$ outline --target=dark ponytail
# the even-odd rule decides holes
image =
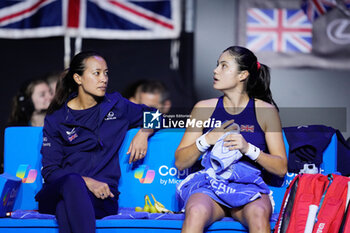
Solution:
[[[98,56],[104,58],[100,54],[94,51],[83,51],[74,56],[72,60],[68,69],[64,72],[65,74],[58,80],[55,95],[48,109],[48,114],[51,114],[62,107],[72,93],[78,92],[78,84],[74,80],[73,76],[75,73],[79,75],[83,74],[85,70],[85,62],[89,57]]]
[[[228,51],[232,55],[239,66],[240,71],[246,70],[250,73],[246,83],[246,90],[250,98],[257,98],[274,105],[278,108],[275,102],[272,97],[272,94],[270,88],[270,71],[269,67],[263,64],[258,62],[257,58],[252,51],[246,48],[238,46],[232,46],[222,51],[224,52]]]

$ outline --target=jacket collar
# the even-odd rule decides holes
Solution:
[[[120,100],[120,98],[111,98],[113,94],[106,94],[103,98],[103,100],[99,103],[98,104],[100,105],[99,124],[104,120],[104,118],[111,110]],[[64,105],[64,109],[65,119],[62,123],[66,125],[84,126],[75,120],[75,119],[70,108],[68,107],[67,103],[72,99],[77,96],[77,93],[72,93],[65,103]],[[120,111],[117,111],[116,116],[116,117],[120,117]]]

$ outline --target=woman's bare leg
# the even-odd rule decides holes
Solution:
[[[224,217],[225,215],[224,209],[217,203],[207,195],[202,193],[196,193],[191,195],[186,205],[185,212],[186,216],[182,228],[182,233],[203,233],[205,227],[220,219]]]
[[[241,208],[235,208],[231,210],[231,216],[235,219],[239,221],[244,225],[248,227],[250,233],[271,233],[270,222],[270,218],[272,210],[271,202],[268,195],[263,194],[262,197],[248,204]]]

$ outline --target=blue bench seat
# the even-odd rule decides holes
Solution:
[[[119,187],[120,191],[119,204],[121,208],[133,208],[137,206],[144,207],[144,195],[153,193],[158,201],[164,204],[166,208],[175,211],[179,211],[179,205],[175,193],[176,184],[188,175],[188,171],[178,171],[174,164],[175,160],[174,153],[184,133],[184,129],[164,129],[157,132],[150,138],[147,155],[143,160],[132,165],[128,164],[128,156],[126,152],[133,137],[138,129],[129,130],[119,151],[121,170],[122,174]],[[40,151],[42,140],[42,127],[10,127],[5,130],[4,168],[7,173],[18,176],[18,167],[25,168],[25,178],[30,174],[37,174],[33,182],[22,183],[15,202],[14,210],[36,210],[38,206],[34,199],[35,194],[39,191],[42,185],[42,178],[40,173],[41,165],[41,158]],[[97,233],[118,232],[150,232],[154,233],[180,232],[183,220],[139,219],[104,219],[96,221]],[[17,219],[8,217],[0,219],[0,233],[24,232],[49,233],[58,233],[58,227],[55,219]],[[247,232],[246,228],[239,223],[228,218],[223,219],[209,226],[206,232]],[[322,168],[324,173],[330,173],[335,171],[336,137],[333,137],[324,154],[324,161]],[[274,213],[275,217],[280,209],[285,189],[295,174],[287,174],[282,187],[271,187],[276,204]],[[285,139],[286,150],[288,153],[288,144]],[[271,227],[274,228],[275,222],[271,222]]]

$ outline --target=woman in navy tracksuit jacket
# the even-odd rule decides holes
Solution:
[[[64,78],[59,81],[55,96],[50,106],[45,120],[43,132],[42,157],[42,172],[45,182],[41,191],[37,194],[36,199],[39,203],[39,212],[52,214],[56,214],[60,232],[95,232],[95,218],[102,218],[108,215],[117,214],[118,208],[118,183],[120,172],[118,151],[129,128],[141,126],[142,122],[143,111],[150,111],[154,110],[143,105],[136,105],[123,98],[119,93],[106,94],[108,79],[108,67],[103,57],[95,52],[81,52],[73,58],[68,71]],[[144,157],[147,150],[147,140],[152,131],[141,129],[135,136],[128,151],[130,155],[129,162],[135,161]]]

